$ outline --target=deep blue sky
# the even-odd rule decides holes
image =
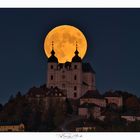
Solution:
[[[75,26],[81,30],[85,35],[88,41],[88,50],[84,59],[84,61],[89,61],[93,67],[96,72],[96,84],[98,89],[103,93],[110,89],[127,91],[140,96],[140,9],[0,9],[0,102],[2,103],[6,102],[9,98],[11,94],[15,95],[19,90],[24,94],[33,86],[38,86],[44,84],[46,81],[46,75],[47,59],[44,53],[43,47],[44,39],[49,30],[50,30],[56,26],[63,24],[67,24]]]

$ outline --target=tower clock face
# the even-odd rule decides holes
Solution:
[[[60,25],[62,26],[58,26],[51,30],[47,35],[44,42],[44,47],[45,53],[47,57],[50,57],[52,49],[52,46],[55,52],[55,55],[58,59],[59,63],[65,63],[67,61],[71,62],[72,59],[75,54],[74,53],[76,49],[76,45],[79,52],[79,57],[80,55],[81,59],[85,56],[87,48],[87,41],[83,33],[77,28],[73,26],[67,25]],[[53,41],[53,45],[52,43]]]

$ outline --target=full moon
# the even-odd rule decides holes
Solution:
[[[52,46],[55,52],[55,55],[58,59],[59,63],[65,63],[67,61],[71,62],[72,59],[75,54],[74,53],[76,49],[76,46],[79,52],[79,56],[80,56],[82,60],[85,55],[87,48],[87,41],[83,33],[77,28],[73,26],[69,25],[60,25],[62,26],[58,26],[52,29],[47,35],[44,42],[44,47],[45,53],[48,58],[51,56]],[[52,43],[53,41],[53,45]]]

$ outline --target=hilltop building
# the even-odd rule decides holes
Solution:
[[[68,99],[78,99],[86,93],[87,91],[92,90],[96,90],[95,77],[95,71],[94,71],[89,63],[83,63],[81,59],[78,54],[80,54],[79,53],[76,46],[75,56],[72,58],[72,62],[60,63],[58,63],[58,60],[56,56],[55,57],[55,52],[52,48],[51,55],[48,59],[47,79],[47,86],[48,88],[53,87],[58,87],[61,89],[65,90]]]

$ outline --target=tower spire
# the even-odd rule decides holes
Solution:
[[[77,49],[78,47],[77,40],[76,42],[76,48],[75,55],[78,55],[79,53]]]
[[[52,47],[52,49],[51,54],[54,55],[55,54],[54,47],[54,41],[52,41],[52,45],[51,43]]]
[[[55,57],[54,45],[54,41],[52,41],[51,44],[52,49],[51,54],[52,55],[48,58],[48,62],[54,62],[58,63],[58,60],[56,56]]]

